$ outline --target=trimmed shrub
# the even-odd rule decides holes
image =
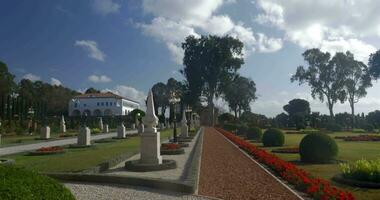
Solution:
[[[239,135],[247,135],[248,131],[248,127],[246,125],[243,125],[239,126],[236,134]]]
[[[101,128],[92,128],[91,131],[92,134],[97,134],[102,132],[103,131],[99,129]]]
[[[326,125],[326,129],[329,131],[334,132],[338,132],[342,131],[343,127],[342,129],[342,126],[336,123],[330,123]]]
[[[61,184],[55,180],[46,176],[40,175],[38,173],[30,171],[16,167],[10,166],[0,166],[0,185],[0,199],[4,200],[23,199],[33,200],[48,199],[56,199],[75,200],[74,196],[70,192],[70,191]]]
[[[330,161],[336,157],[338,153],[338,147],[334,139],[333,139],[329,136],[327,134],[319,133],[313,133],[305,136],[301,141],[299,146],[300,152],[301,161],[303,162],[318,163],[325,163]]]
[[[361,181],[365,181],[377,183],[380,183],[380,159],[374,160],[368,160],[362,159],[349,164],[348,163],[342,164],[340,164],[340,168],[344,177],[350,179]]]
[[[248,129],[246,135],[247,139],[252,140],[259,140],[259,142],[262,138],[262,130],[260,128],[256,127],[251,127],[249,128]]]
[[[366,123],[368,124],[365,124],[361,127],[367,132],[374,132],[374,126],[370,124]]]
[[[306,129],[306,127],[304,123],[298,123],[297,122],[296,127],[297,130]]]
[[[264,146],[268,147],[275,146],[283,146],[284,142],[285,142],[285,138],[284,134],[281,130],[273,128],[269,128],[271,129],[266,130],[263,135],[262,141]]]
[[[237,124],[229,123],[227,123],[223,125],[223,129],[228,130],[226,131],[235,132],[236,131],[238,127]]]

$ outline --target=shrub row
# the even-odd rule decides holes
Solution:
[[[217,130],[238,146],[247,152],[260,162],[266,165],[276,172],[275,173],[288,182],[289,184],[294,185],[297,190],[307,193],[311,197],[315,199],[323,199],[352,200],[356,198],[350,192],[339,189],[331,185],[331,183],[326,180],[314,177],[305,171],[299,168],[295,165],[291,163],[285,161],[273,154],[269,153],[262,149],[258,148],[250,143],[236,136],[229,132],[219,128]]]
[[[367,181],[376,183],[380,183],[380,159],[374,160],[370,160],[360,159],[362,160],[358,160],[351,164],[340,164],[340,168],[342,172],[344,178],[346,178],[361,181]]]

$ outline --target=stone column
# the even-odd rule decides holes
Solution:
[[[126,129],[123,123],[120,123],[122,124],[118,126],[117,131],[117,138],[126,138]]]
[[[187,123],[186,114],[185,110],[183,110],[183,114],[181,124],[181,137],[188,137],[188,127]]]
[[[134,123],[133,123],[131,127],[131,129],[134,129],[132,130],[136,129],[136,127]]]
[[[66,128],[64,116],[62,115],[60,123],[60,132],[62,133],[66,133]]]
[[[142,134],[144,131],[144,124],[142,123],[141,122],[138,126],[138,134]]]
[[[103,121],[102,122],[102,117],[100,117],[99,124],[99,128],[100,130],[104,130]]]
[[[86,127],[81,127],[79,132],[77,140],[77,144],[80,146],[87,146],[91,145],[91,132],[89,128],[85,126]]]
[[[103,127],[103,133],[108,133],[109,131],[109,125],[107,124],[106,123]]]
[[[143,123],[147,126],[143,133],[141,135],[141,141],[140,150],[141,154],[140,163],[145,164],[158,164],[156,165],[162,164],[162,157],[160,154],[160,149],[161,145],[160,140],[160,132],[157,132],[157,129],[155,128],[158,123],[158,119],[156,115],[155,114],[153,100],[153,96],[152,91],[150,91],[148,96],[147,103],[147,107],[146,114],[143,118]]]
[[[45,126],[41,128],[40,137],[42,139],[50,139],[50,128],[49,126]]]

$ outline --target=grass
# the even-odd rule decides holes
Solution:
[[[335,139],[338,145],[339,149],[339,153],[337,159],[339,160],[351,162],[364,158],[367,159],[376,159],[380,158],[380,142],[352,142],[344,141],[340,139]],[[323,178],[329,180],[335,175],[340,173],[340,169],[338,164],[299,164],[299,167],[304,169],[310,173],[314,176]],[[352,191],[357,199],[362,200],[376,199],[380,199],[380,189],[367,189],[352,187],[332,182],[336,185],[344,189]],[[297,147],[302,139],[306,135],[300,134],[285,134],[285,143],[284,147]],[[292,154],[276,153],[276,155],[283,159],[287,161],[292,161],[299,160],[299,154]],[[329,135],[332,137],[339,136],[343,136],[358,135],[358,133],[344,132],[339,132]],[[265,147],[260,143],[253,143],[256,145],[269,151],[278,147]]]
[[[27,156],[23,153],[8,156],[6,157],[16,160],[15,165],[27,168],[35,171],[42,172],[75,172],[84,170],[95,166],[101,163],[119,155],[127,153],[138,153],[139,151],[140,137],[134,137],[124,140],[118,140],[112,143],[98,143],[93,147],[89,148],[77,149],[66,149],[66,153],[62,154],[49,155],[41,156]],[[172,130],[165,130],[161,132],[161,139],[164,140],[172,135]]]
[[[44,140],[38,140],[35,138],[39,138],[41,134],[37,133],[32,134],[34,135],[2,135],[0,147],[5,147],[21,145],[36,143],[44,142]],[[59,137],[59,133],[51,133],[51,139],[64,139],[66,138],[61,138]],[[66,133],[70,134],[74,134],[77,132],[73,131],[69,131]]]

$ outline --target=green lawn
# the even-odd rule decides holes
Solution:
[[[2,135],[0,147],[4,147],[29,144],[35,143],[44,142],[44,140],[35,139],[40,137],[40,135],[35,133],[32,135],[12,135],[6,136],[8,135]],[[60,138],[58,133],[51,133],[51,139],[63,139],[65,138]],[[71,130],[71,131],[66,132],[69,134],[75,134],[76,132]]]
[[[16,160],[15,164],[30,169],[40,172],[74,172],[84,170],[95,166],[101,163],[119,155],[127,153],[138,153],[139,151],[140,137],[134,137],[124,140],[116,140],[116,142],[110,143],[96,143],[95,147],[80,149],[66,149],[66,153],[62,154],[39,156],[27,156],[23,153],[8,156],[6,157]],[[161,132],[161,139],[165,140],[172,135],[172,130],[166,130]]]
[[[339,149],[338,160],[346,161],[351,162],[362,158],[369,159],[376,159],[380,158],[380,142],[350,142],[344,141],[340,139],[336,139]],[[310,173],[315,176],[320,177],[331,180],[332,177],[340,172],[338,164],[308,164],[306,165],[299,165],[299,167],[304,169]],[[356,188],[334,183],[338,186],[344,189],[352,191],[357,199],[365,200],[374,199],[380,199],[380,189],[366,189]],[[305,135],[299,134],[285,134],[285,146],[292,146],[297,147],[302,139]],[[287,161],[292,161],[299,160],[299,154],[277,154],[276,155]],[[340,136],[358,135],[358,133],[344,132],[337,132],[339,133],[330,134],[331,137]],[[256,145],[269,151],[276,148],[271,148],[263,147],[261,143],[253,143]]]

